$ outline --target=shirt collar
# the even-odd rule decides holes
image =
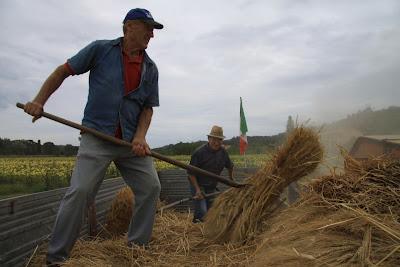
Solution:
[[[119,38],[112,40],[111,39],[111,44],[114,46],[120,45],[121,47],[122,41],[122,37],[119,37]]]
[[[212,153],[216,153],[221,149],[217,150],[213,150],[209,145],[209,143],[206,143],[206,147],[207,151],[208,151]]]
[[[122,45],[123,37],[119,37],[119,38],[112,40],[111,39],[111,44],[114,46],[120,46],[122,50]],[[143,60],[145,63],[154,64],[152,60],[150,58],[145,50],[143,52]]]
[[[126,60],[130,63],[135,63],[139,64],[142,63],[144,54],[144,51],[142,52],[138,55],[131,57],[133,58],[128,58],[130,57],[123,51],[124,60]]]

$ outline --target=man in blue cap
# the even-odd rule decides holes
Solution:
[[[103,141],[88,133],[82,133],[81,141],[74,170],[71,179],[71,184],[60,205],[49,246],[46,263],[51,266],[56,266],[67,259],[78,236],[88,203],[93,201],[109,165],[113,161],[127,184],[135,194],[135,207],[127,235],[129,245],[147,245],[151,237],[157,203],[160,191],[160,183],[151,157],[147,156],[150,150],[145,138],[150,125],[154,107],[159,106],[158,89],[158,68],[145,51],[150,39],[154,37],[153,29],[162,29],[163,25],[155,21],[148,10],[136,8],[129,11],[123,21],[123,37],[112,40],[97,40],[86,46],[64,64],[58,66],[43,84],[36,97],[25,105],[25,112],[33,116],[33,122],[41,116],[45,103],[67,77],[89,72],[89,93],[82,124],[106,134],[117,137],[132,143],[131,149]]]

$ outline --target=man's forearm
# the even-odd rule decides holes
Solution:
[[[138,125],[138,127],[135,134],[135,137],[144,139],[146,135],[150,125],[153,113],[153,109],[150,107],[148,108],[144,108],[140,115]]]
[[[46,80],[43,84],[41,88],[36,96],[33,101],[34,102],[43,106],[51,95],[58,89],[63,82],[70,74],[68,70],[66,69],[65,65],[59,65],[53,72]]]
[[[146,138],[147,131],[150,125],[153,112],[152,108],[148,108],[144,108],[140,114],[139,117],[138,125],[136,131],[136,132],[132,141],[132,149],[135,154],[139,156],[145,156],[150,154],[151,152],[150,148],[146,141],[145,136]]]
[[[200,188],[197,181],[196,177],[192,175],[189,175],[189,179],[191,183],[194,187],[196,190],[196,191],[200,191]]]

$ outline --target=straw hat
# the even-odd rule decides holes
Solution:
[[[211,133],[206,136],[211,137],[212,137],[220,139],[224,139],[226,137],[223,134],[223,128],[218,126],[214,125],[211,130],[210,132]]]

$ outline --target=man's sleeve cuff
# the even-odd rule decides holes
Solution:
[[[68,62],[67,62],[64,64],[70,75],[75,75],[75,72],[74,71]]]

